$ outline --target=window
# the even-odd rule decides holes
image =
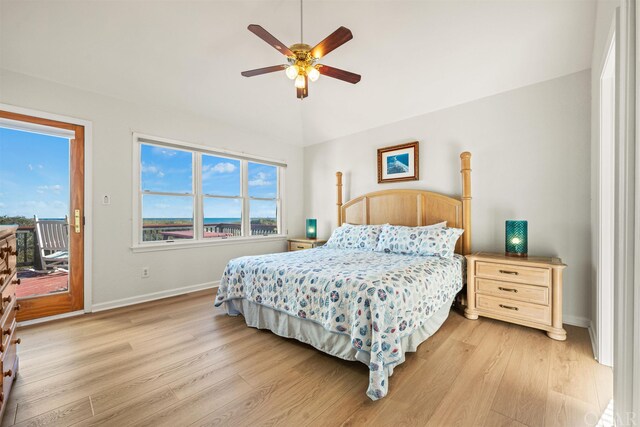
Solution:
[[[134,134],[135,151],[134,166],[138,180],[138,195],[134,225],[138,239],[134,246],[149,246],[167,243],[202,243],[233,239],[261,238],[282,235],[281,200],[281,180],[285,165],[278,162],[250,157],[245,155],[218,151],[194,145]]]

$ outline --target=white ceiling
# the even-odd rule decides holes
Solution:
[[[321,62],[361,74],[363,80],[356,86],[323,76],[310,86],[310,97],[302,101],[296,99],[293,84],[282,72],[244,79],[240,71],[283,63],[284,57],[245,28],[252,23],[260,24],[287,45],[299,41],[299,2],[286,0],[238,1],[44,1],[0,0],[0,64],[3,68],[130,101],[185,110],[248,129],[281,141],[301,145],[313,144],[589,68],[591,60],[596,2],[590,0],[416,1],[304,1],[304,40],[312,46],[341,25],[352,30],[354,39],[331,53]]]

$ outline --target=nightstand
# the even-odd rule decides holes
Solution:
[[[315,248],[324,245],[326,242],[326,240],[315,239],[299,238],[288,239],[288,251],[295,251]]]
[[[545,330],[550,338],[562,341],[566,339],[566,332],[563,328],[562,317],[562,273],[566,266],[559,258],[545,257],[513,257],[502,254],[478,253],[467,256],[467,306],[464,316],[473,320],[481,316],[492,318],[538,329]]]

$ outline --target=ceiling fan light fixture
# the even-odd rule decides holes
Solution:
[[[303,74],[298,74],[298,75],[295,79],[295,87],[299,89],[301,89],[305,88],[306,84],[305,77]]]
[[[299,68],[295,65],[291,65],[285,69],[287,70],[285,71],[288,78],[292,80],[296,78],[298,76],[299,72]]]
[[[313,82],[317,81],[320,76],[320,71],[319,73],[318,69],[313,66],[309,66],[306,71],[308,78]]]

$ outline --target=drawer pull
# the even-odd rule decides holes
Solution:
[[[11,370],[7,370],[9,371],[5,371],[4,374],[5,377],[11,377],[13,375],[13,371]]]
[[[501,287],[498,287],[499,290],[507,292],[518,293],[518,291],[517,289]]]
[[[504,270],[500,270],[498,271],[502,274],[516,275],[520,274],[519,273],[515,271]]]
[[[11,328],[6,328],[8,329],[3,330],[3,335],[10,335],[12,331]]]
[[[4,393],[2,392],[0,392],[0,402],[4,402]]]
[[[14,308],[15,311],[19,311],[21,309],[21,305],[19,304],[17,304]]]
[[[7,269],[0,271],[0,274],[7,274],[7,275],[11,273],[13,271],[10,269]]]
[[[517,307],[509,306],[501,304],[499,305],[501,308],[517,311],[520,309]]]
[[[21,279],[15,279],[13,282],[13,284],[20,285],[21,283]]]
[[[12,297],[11,295],[8,296],[3,298],[2,301],[3,302],[7,302],[7,303],[11,301]]]
[[[297,246],[297,249],[304,249],[304,246]]]
[[[14,342],[12,343],[17,344],[21,344],[21,338],[18,338],[12,341]]]

